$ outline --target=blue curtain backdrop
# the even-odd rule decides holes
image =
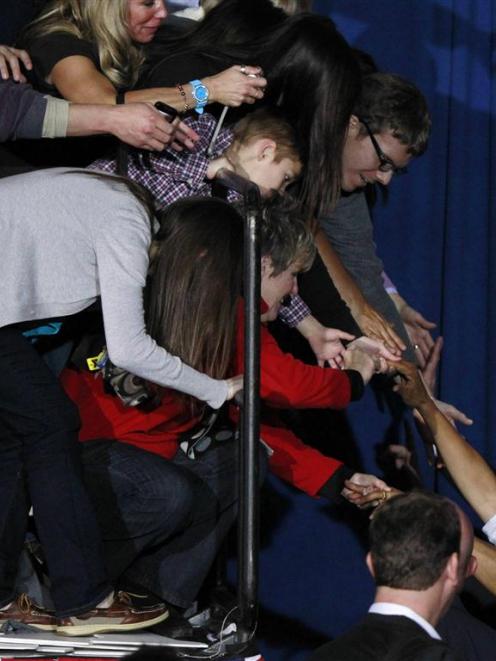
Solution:
[[[410,175],[392,182],[387,206],[378,205],[374,212],[376,233],[380,253],[404,297],[436,323],[446,340],[440,375],[441,397],[465,410],[476,422],[466,433],[471,443],[496,466],[495,343],[496,230],[494,226],[495,142],[495,45],[496,0],[314,0],[314,10],[332,17],[349,42],[371,53],[381,68],[396,72],[416,82],[427,96],[433,117],[433,133],[428,152],[410,167]],[[373,596],[373,586],[363,563],[367,518],[346,508],[334,508],[312,499],[271,478],[263,504],[263,530],[260,583],[262,643],[267,661],[297,661],[307,658],[309,650],[344,631],[363,615]],[[363,402],[353,405],[349,415],[364,469],[376,473],[375,448],[390,426],[390,414],[379,409],[370,391]],[[0,43],[9,43],[33,10],[34,0],[3,0],[5,7],[0,10]],[[423,475],[427,485],[434,486],[433,472],[423,462]],[[453,496],[454,491],[441,479],[438,489]]]
[[[427,153],[411,165],[408,176],[392,181],[387,205],[377,204],[374,213],[376,240],[387,269],[405,299],[436,323],[445,340],[440,376],[440,397],[466,411],[475,423],[465,434],[473,445],[496,466],[495,347],[496,340],[495,113],[495,42],[496,4],[494,0],[316,0],[313,10],[332,17],[350,43],[373,54],[380,68],[395,72],[415,82],[427,96],[433,119],[432,137]],[[304,659],[321,640],[340,634],[365,612],[373,596],[373,586],[363,565],[367,520],[310,499],[273,480],[263,509],[273,528],[262,553],[261,593],[264,621],[271,623],[264,643],[267,660]],[[376,473],[375,446],[383,438],[391,417],[379,410],[370,392],[364,402],[353,405],[350,418],[365,470]],[[422,472],[427,487],[436,486],[432,470],[423,461]],[[437,489],[453,497],[455,491],[441,478]],[[423,447],[417,448],[420,459],[424,457]]]

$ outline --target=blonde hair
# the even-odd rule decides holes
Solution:
[[[307,11],[311,11],[312,4],[312,0],[271,0],[272,4],[286,12],[289,16],[300,12]]]
[[[128,87],[134,85],[138,77],[140,68],[145,59],[141,51],[133,42],[127,29],[128,7],[127,0],[51,0],[37,18],[28,25],[23,35],[23,41],[29,49],[29,41],[54,32],[64,32],[96,44],[98,51],[100,67],[104,75],[117,87]]]

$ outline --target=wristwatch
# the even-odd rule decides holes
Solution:
[[[205,106],[208,102],[209,96],[209,91],[207,87],[199,80],[193,80],[189,83],[192,87],[192,95],[196,103],[195,110],[198,114],[202,114]]]

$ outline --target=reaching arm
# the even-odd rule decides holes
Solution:
[[[401,377],[401,383],[395,387],[406,404],[417,409],[442,456],[443,461],[452,478],[463,495],[479,515],[484,522],[490,519],[496,512],[496,477],[492,469],[476,450],[462,437],[438,408],[428,393],[422,382],[417,369],[413,364],[402,361],[393,365]]]
[[[66,99],[73,102],[82,103],[115,104],[117,89],[103,73],[99,72],[91,58],[80,55],[72,55],[57,62],[48,76],[48,82],[55,86],[61,95]],[[231,106],[238,106],[244,103],[252,103],[261,98],[267,81],[261,75],[261,70],[257,67],[245,67],[246,73],[242,73],[239,66],[234,66],[218,74],[203,78],[202,82],[209,88],[209,103],[216,102]],[[192,87],[187,82],[183,84],[184,98],[176,87],[170,88],[161,87],[128,91],[125,95],[126,102],[142,102],[153,103],[160,101],[173,107],[181,112],[185,110],[185,103],[192,110],[196,103],[192,95]]]
[[[71,104],[69,108],[67,131],[67,136],[80,136],[109,133],[114,135],[124,142],[138,148],[160,151],[174,140],[179,140],[189,148],[193,148],[198,137],[196,133],[184,123],[170,122],[160,113],[151,106],[143,103],[134,103],[125,105],[113,106],[77,104]]]
[[[339,257],[331,245],[323,230],[319,230],[316,235],[316,243],[320,256],[328,270],[329,274],[340,294],[348,306],[355,320],[364,334],[375,339],[384,341],[389,349],[398,353],[406,349],[405,345],[386,320],[369,305],[355,282],[342,263]]]
[[[198,138],[196,132],[182,122],[175,121],[171,123],[160,113],[148,104],[130,104],[122,106],[71,104],[64,100],[44,95],[32,89],[29,85],[6,80],[0,82],[0,140],[50,138],[70,136],[82,136],[108,133],[135,147],[154,150],[161,150],[173,141],[180,141],[190,149]]]
[[[341,366],[343,361],[343,356],[345,349],[342,340],[349,341],[353,340],[354,336],[346,332],[335,329],[325,327],[314,317],[310,315],[300,322],[296,327],[301,334],[307,339],[317,359],[319,367],[323,367],[326,361],[331,367],[336,368]]]
[[[473,553],[477,560],[477,568],[475,574],[475,576],[480,583],[493,594],[496,595],[496,547],[475,537]]]

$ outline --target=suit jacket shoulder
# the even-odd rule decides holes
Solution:
[[[342,636],[318,649],[312,656],[310,661],[456,661],[456,657],[444,642],[433,639],[416,623],[405,617],[368,614],[361,623]]]

